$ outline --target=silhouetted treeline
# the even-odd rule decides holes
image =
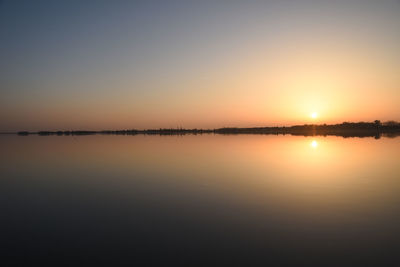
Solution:
[[[23,136],[30,135],[34,134],[42,136],[59,135],[94,135],[98,134],[107,135],[132,135],[141,134],[154,135],[152,134],[159,135],[177,135],[194,134],[213,133],[215,130],[205,129],[185,129],[181,128],[173,129],[174,128],[168,129],[161,128],[159,129],[155,129],[137,130],[133,129],[129,130],[113,130],[91,131],[41,131],[37,132],[21,131],[17,134]]]
[[[378,138],[382,135],[390,137],[400,135],[400,123],[392,121],[382,123],[378,120],[371,122],[344,122],[341,124],[336,124],[326,125],[328,124],[316,125],[313,124],[309,125],[299,125],[287,127],[268,127],[246,128],[223,128],[214,130],[216,133],[227,134],[285,134],[309,136],[318,135],[333,135],[347,137],[374,137]]]
[[[340,124],[333,124],[329,125],[325,124],[319,125],[311,124],[299,125],[287,127],[260,127],[242,128],[228,127],[216,129],[193,129],[173,128],[167,129],[163,128],[157,129],[135,130],[136,129],[126,130],[115,130],[93,131],[45,131],[33,132],[23,131],[17,133],[23,136],[35,134],[42,136],[57,135],[61,136],[76,135],[93,135],[97,134],[110,135],[135,135],[139,134],[152,135],[174,135],[197,134],[207,134],[211,133],[218,134],[284,134],[309,136],[318,135],[333,135],[347,137],[373,137],[378,138],[382,135],[389,137],[394,137],[400,135],[400,123],[393,121],[382,123],[378,120],[371,122],[344,122]]]

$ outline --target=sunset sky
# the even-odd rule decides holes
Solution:
[[[0,131],[37,130],[156,128],[163,127],[210,128],[228,126],[266,126],[311,123],[340,123],[344,121],[400,120],[400,1],[162,1],[0,1]]]

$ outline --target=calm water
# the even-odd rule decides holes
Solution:
[[[58,265],[86,265],[90,263],[107,263],[111,266],[127,263],[192,266],[196,264],[208,266],[219,266],[227,264],[248,266],[259,265],[307,264],[345,266],[353,265],[400,266],[400,182],[400,138],[356,138],[241,135],[236,136],[202,135],[196,136],[90,136],[79,137],[0,136],[0,173],[1,241],[6,263],[30,263],[56,260]]]

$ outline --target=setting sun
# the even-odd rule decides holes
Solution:
[[[313,112],[310,114],[311,118],[316,119],[318,117],[318,113],[317,112]]]

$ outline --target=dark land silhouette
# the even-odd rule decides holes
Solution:
[[[174,128],[168,129],[164,128],[139,130],[135,129],[125,130],[114,130],[92,131],[87,130],[69,131],[40,131],[36,132],[22,131],[16,133],[21,136],[34,135],[34,134],[42,136],[56,135],[60,136],[79,135],[136,135],[140,134],[145,135],[166,135],[207,134],[222,134],[226,135],[239,134],[251,134],[282,135],[319,136],[325,136],[330,135],[346,137],[371,137],[380,138],[382,135],[388,137],[395,137],[400,135],[400,123],[393,121],[382,123],[378,119],[373,122],[344,122],[340,124],[307,124],[284,127],[252,127],[248,128],[228,127],[213,129],[194,129]]]

